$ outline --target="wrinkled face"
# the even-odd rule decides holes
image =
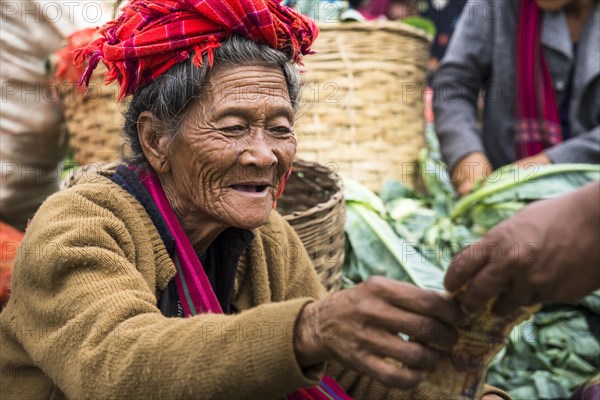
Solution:
[[[574,0],[536,0],[537,5],[543,10],[546,11],[554,11],[562,8],[573,1]]]
[[[284,75],[280,69],[263,66],[241,66],[217,69],[212,73],[206,93],[189,107],[183,130],[170,147],[168,155],[175,195],[190,213],[197,213],[196,217],[205,220],[207,216],[224,226],[233,226],[250,230],[266,223],[282,179],[291,166],[296,150],[296,142],[293,131],[294,114],[288,93]]]

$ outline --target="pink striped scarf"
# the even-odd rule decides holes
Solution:
[[[540,41],[541,21],[541,11],[534,0],[521,0],[517,23],[518,33],[515,37],[515,133],[514,140],[517,160],[537,154],[550,147],[562,142],[562,132],[558,110],[551,78]]]
[[[212,313],[219,314],[223,312],[202,265],[181,225],[171,207],[157,175],[151,170],[143,169],[138,171],[140,180],[151,196],[175,240],[175,252],[173,260],[177,270],[175,280],[179,297],[185,317],[190,317],[202,313]],[[311,388],[301,388],[286,397],[290,400],[352,400],[332,377],[324,376],[319,385]]]

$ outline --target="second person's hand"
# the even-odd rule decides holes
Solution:
[[[461,197],[471,192],[474,185],[479,179],[489,176],[493,171],[491,164],[485,154],[481,152],[475,152],[466,156],[462,159],[460,161],[452,171],[452,181],[458,193]]]
[[[494,228],[480,241],[461,252],[451,264],[445,278],[445,288],[453,293],[464,287],[465,291],[461,297],[462,307],[467,312],[475,312],[482,309],[492,297],[498,297],[495,312],[506,315],[521,306],[550,302],[573,302],[600,287],[600,231],[598,227],[600,220],[600,183],[596,182],[564,196],[534,203]]]

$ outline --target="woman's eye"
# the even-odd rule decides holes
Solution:
[[[275,127],[270,129],[270,131],[280,135],[288,135],[293,133],[293,131],[290,127],[284,126],[279,126]]]
[[[242,125],[231,125],[233,126],[229,126],[221,128],[221,130],[226,132],[233,133],[245,132],[246,131],[246,127]]]

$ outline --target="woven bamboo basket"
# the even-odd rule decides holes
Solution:
[[[286,184],[282,197],[278,200],[277,209],[297,232],[313,263],[320,280],[329,292],[334,292],[341,287],[342,268],[344,260],[344,250],[345,238],[344,234],[345,212],[345,207],[342,184],[339,176],[323,165],[312,162],[300,161],[295,161],[292,173]]]
[[[430,37],[422,31],[398,22],[384,21],[369,22],[320,24],[320,35],[313,46],[316,54],[305,57],[306,79],[296,125],[299,158],[317,162],[337,168],[342,177],[356,179],[374,191],[379,191],[381,184],[387,179],[398,179],[411,186],[416,176],[416,159],[419,149],[424,145],[423,132],[424,91],[426,80],[426,67]]]
[[[73,152],[74,159],[81,165],[97,162],[106,162],[118,159],[123,142],[120,133],[124,124],[124,118],[120,106],[116,102],[118,91],[116,83],[106,86],[103,77],[106,69],[103,65],[99,65],[93,75],[86,95],[71,85],[60,91],[61,98],[64,106],[64,114],[70,142]]]
[[[57,74],[56,81],[59,95],[63,105],[66,126],[75,161],[80,165],[84,165],[96,162],[108,162],[119,158],[120,153],[124,148],[124,143],[120,134],[124,123],[123,111],[125,102],[117,103],[118,87],[116,81],[109,85],[104,84],[106,68],[101,62],[92,75],[87,91],[82,87],[78,86],[79,77],[83,71],[83,67],[76,67],[73,62],[73,50],[84,46],[96,38],[98,34],[95,29],[85,29],[75,33],[68,38],[68,44],[50,58],[51,67]]]
[[[344,260],[344,250],[345,238],[344,234],[345,212],[345,207],[342,184],[340,178],[326,167],[313,162],[295,161],[293,171],[286,184],[283,196],[278,200],[277,209],[294,229],[300,238],[308,254],[323,285],[331,292],[338,290],[341,286],[342,269]],[[83,181],[91,174],[102,171],[110,171],[116,169],[118,162],[97,162],[76,168],[62,181],[60,186],[63,190]],[[301,249],[286,248],[292,257]]]

